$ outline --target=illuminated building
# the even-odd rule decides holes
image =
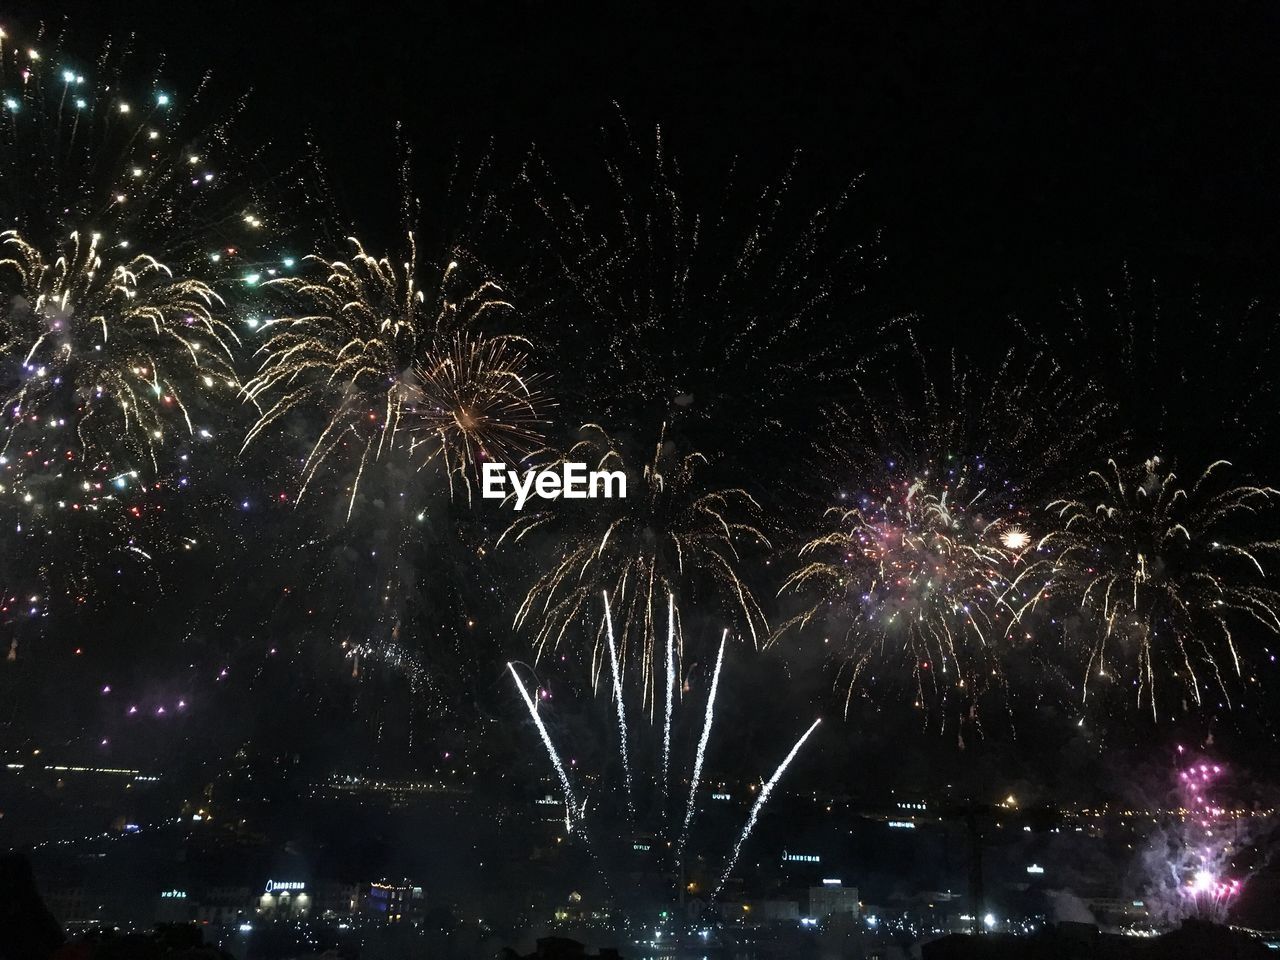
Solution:
[[[311,915],[313,903],[305,882],[296,880],[272,880],[267,881],[263,894],[259,897],[256,911],[259,917],[270,920],[304,919]]]
[[[361,913],[371,917],[382,919],[389,923],[415,922],[421,919],[425,909],[425,898],[423,888],[405,880],[397,882],[382,880],[368,884],[361,898]]]
[[[454,799],[470,795],[470,788],[440,781],[379,779],[348,775],[344,776],[334,775],[327,780],[312,787],[312,796],[318,799],[342,799],[384,808],[397,809],[437,799]]]
[[[856,916],[859,912],[859,904],[858,887],[844,887],[840,879],[824,879],[822,886],[809,887],[809,915],[818,919],[840,914]]]

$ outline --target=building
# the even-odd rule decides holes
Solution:
[[[174,888],[161,891],[156,900],[154,915],[155,923],[183,923],[190,922],[194,917],[194,902],[186,890]]]
[[[420,921],[425,913],[425,895],[422,887],[405,880],[395,882],[383,879],[366,885],[360,898],[361,914],[393,923]]]
[[[314,917],[333,919],[348,918],[359,914],[361,887],[357,884],[344,884],[333,882],[321,882],[313,885],[311,892],[313,901],[312,912]]]
[[[311,795],[318,799],[346,800],[380,809],[399,809],[439,799],[456,799],[472,794],[469,787],[440,780],[431,781],[419,780],[391,780],[375,779],[358,776],[334,776],[311,787]]]
[[[851,915],[856,916],[859,912],[859,895],[857,887],[844,887],[840,879],[824,879],[822,885],[809,888],[809,916],[820,920],[835,915]]]
[[[800,907],[799,902],[794,900],[769,899],[758,901],[752,904],[754,917],[758,921],[774,922],[779,921],[799,922],[800,914]]]
[[[296,920],[308,918],[312,913],[313,901],[306,882],[293,880],[268,880],[256,906],[257,916],[265,920]]]
[[[922,945],[922,960],[1211,960],[1262,960],[1274,954],[1261,939],[1226,927],[1189,920],[1180,929],[1151,938],[1104,933],[1089,924],[1063,923],[1045,928],[1031,936],[991,933],[985,935],[951,934]]]
[[[1096,919],[1106,925],[1119,925],[1144,922],[1150,918],[1144,900],[1113,896],[1084,897],[1083,903]]]
[[[257,906],[251,888],[244,886],[218,886],[206,888],[196,901],[194,906],[193,917],[198,923],[217,926],[229,926],[240,923],[247,917],[253,916]]]
[[[796,923],[800,918],[799,902],[794,900],[774,899],[761,899],[744,901],[720,901],[715,906],[716,912],[721,920],[728,922],[745,923],[787,922]]]

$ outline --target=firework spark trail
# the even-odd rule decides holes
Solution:
[[[558,296],[542,298],[547,323],[591,333],[576,337],[582,393],[594,399],[604,420],[617,422],[654,409],[655,402],[684,404],[694,383],[698,400],[685,408],[686,421],[695,428],[734,433],[734,444],[753,445],[783,420],[784,411],[808,410],[815,390],[842,389],[850,369],[881,348],[879,334],[835,338],[826,333],[832,318],[845,315],[862,291],[869,242],[851,180],[816,204],[797,154],[764,183],[743,181],[734,165],[724,171],[721,196],[706,197],[699,192],[657,128],[635,130],[621,113],[603,129],[605,187],[587,197],[556,176],[536,155],[521,178],[545,221],[534,249],[556,274]]]
[[[738,636],[750,637],[757,647],[768,635],[768,623],[749,585],[743,580],[744,547],[769,549],[769,541],[752,522],[761,512],[759,503],[744,489],[708,487],[704,474],[710,459],[698,452],[681,453],[664,423],[650,459],[638,463],[624,454],[624,447],[597,424],[584,424],[579,431],[581,437],[564,456],[562,462],[594,462],[596,471],[621,471],[627,478],[628,497],[594,501],[575,510],[568,502],[551,510],[519,513],[497,543],[543,539],[559,557],[528,589],[514,620],[517,629],[530,628],[538,656],[558,647],[603,589],[610,593],[616,618],[618,655],[622,671],[637,670],[643,685],[643,706],[656,713],[661,699],[660,597],[682,589],[704,591]],[[604,669],[604,640],[597,631],[591,653],[593,682]]]
[[[619,749],[623,768],[628,812],[629,816],[633,821],[635,816],[628,746],[628,729],[626,719],[621,678],[608,596],[607,592],[603,593],[604,603],[605,621],[612,679],[613,695],[616,705],[619,734]]]
[[[549,734],[538,713],[535,701],[517,675],[514,664],[509,662],[508,667],[524,700],[558,776],[566,798],[566,825],[590,855],[607,889],[612,887],[605,861],[594,851],[595,839],[627,841],[630,830],[615,823],[599,822],[600,834],[594,839],[587,815],[588,803],[575,797],[566,772]],[[695,756],[688,797],[677,836],[676,813],[664,802],[656,807],[662,823],[653,829],[676,842],[673,865],[677,876],[682,865],[696,806],[709,737],[715,721],[715,706],[729,633],[727,628],[722,634],[706,702],[702,730]],[[775,788],[805,743],[820,723],[820,718],[801,736],[758,794],[747,822],[728,860],[725,876],[732,870],[748,841],[760,814]],[[613,674],[615,705],[622,693],[620,663],[612,630],[612,614],[605,594],[604,644],[610,651],[611,664],[620,664]],[[672,597],[668,617],[670,648],[668,662],[673,677],[677,666],[679,615]],[[618,715],[622,736],[619,742],[620,755],[627,740],[624,715],[620,709]],[[628,813],[631,824],[635,824],[635,811],[628,793]],[[596,806],[594,816],[609,815],[608,809]],[[642,781],[658,783],[655,775]],[[630,757],[624,763],[624,770],[629,770]],[[629,849],[633,846],[628,840],[624,846]],[[725,882],[721,879],[717,894]]]
[[[261,247],[259,211],[243,205],[243,169],[236,159],[231,114],[200,130],[185,121],[202,92],[171,92],[158,75],[131,76],[139,64],[107,43],[92,70],[81,74],[67,66],[78,58],[58,40],[53,49],[36,49],[47,38],[43,26],[25,43],[0,49],[0,87],[4,87],[4,121],[0,129],[0,286],[0,408],[6,412],[0,446],[22,451],[21,459],[0,453],[0,499],[14,496],[30,512],[111,513],[123,496],[114,478],[155,480],[170,469],[189,470],[188,455],[175,462],[188,441],[210,439],[204,416],[223,412],[239,386],[232,353],[239,344],[224,301],[231,270],[255,265],[245,257]]]
[[[895,659],[909,667],[915,682],[917,706],[922,706],[931,692],[940,702],[952,697],[969,702],[1000,676],[1000,658],[1026,610],[1033,608],[1044,597],[1045,564],[1025,558],[1025,533],[1002,518],[1017,508],[983,499],[987,491],[970,486],[983,472],[981,461],[968,470],[957,470],[939,479],[928,476],[892,477],[881,489],[858,496],[856,507],[829,507],[824,532],[799,550],[803,565],[786,580],[781,589],[808,595],[809,607],[780,628],[779,632],[823,622],[834,608],[845,629],[844,643],[850,677],[845,709],[862,673],[873,664]],[[999,511],[993,521],[986,510]]]
[[[282,315],[264,323],[259,369],[243,386],[244,396],[257,407],[260,417],[244,438],[244,448],[297,410],[319,409],[325,419],[302,466],[297,499],[302,499],[323,470],[334,470],[341,479],[351,474],[349,517],[366,467],[399,452],[419,469],[437,463],[452,496],[460,485],[469,502],[482,461],[515,459],[542,445],[540,376],[530,371],[529,342],[522,337],[485,333],[491,318],[514,311],[497,284],[477,266],[460,266],[457,258],[434,268],[420,253],[410,230],[403,264],[371,254],[353,237],[354,256],[344,261],[310,255],[301,262],[305,275],[276,278],[262,285],[283,296]],[[359,459],[354,467],[339,462]]]
[[[1183,700],[1200,707],[1206,691],[1216,688],[1232,710],[1234,687],[1246,693],[1246,652],[1238,647],[1231,627],[1237,622],[1251,622],[1272,635],[1280,634],[1280,593],[1271,585],[1261,558],[1280,552],[1280,542],[1253,538],[1262,517],[1275,509],[1280,490],[1252,485],[1226,486],[1213,479],[1227,461],[1214,461],[1188,486],[1156,456],[1143,463],[1124,467],[1109,459],[1107,469],[1091,471],[1078,495],[1047,504],[1057,526],[1040,543],[1052,554],[1058,588],[1096,616],[1096,628],[1087,643],[1082,699],[1086,703],[1096,682],[1114,679],[1133,682],[1138,708],[1146,707],[1157,720],[1157,680],[1167,672],[1183,686]]]
[[[690,826],[695,812],[696,796],[708,742],[714,719],[714,706],[728,633],[727,628],[722,636],[705,711],[703,728],[698,744],[685,813],[676,848],[676,863],[682,860]]]
[[[797,566],[778,591],[801,598],[803,609],[778,626],[773,637],[819,638],[840,662],[846,713],[854,697],[908,690],[926,725],[955,726],[959,744],[968,730],[981,735],[986,705],[1009,707],[1009,671],[1035,643],[1040,618],[1029,616],[1050,597],[1051,561],[1039,548],[1043,532],[1035,508],[1051,496],[1061,470],[1075,471],[1081,455],[1096,448],[1099,428],[1112,412],[1095,388],[1075,382],[1050,358],[1018,352],[971,361],[922,351],[913,336],[896,364],[874,383],[853,380],[858,407],[832,409],[815,449],[815,467],[835,494],[796,557]]]
[[[819,717],[799,739],[768,781],[763,786],[751,810],[740,836],[731,853],[730,857],[711,897],[711,903],[715,901],[736,864],[743,846],[751,834],[760,813],[777,783],[806,741],[822,721]]]
[[[671,738],[671,728],[673,709],[675,681],[675,654],[674,650],[675,630],[675,612],[673,595],[669,593],[668,598],[669,609],[668,613],[667,660],[666,666],[667,670],[666,681],[662,765],[662,798],[665,803],[669,788],[669,765]]]
[[[205,282],[181,275],[149,255],[100,249],[98,233],[84,238],[75,231],[55,249],[42,251],[13,229],[0,234],[0,279],[13,278],[14,301],[24,305],[9,310],[8,320],[21,328],[22,354],[17,388],[2,395],[4,409],[11,414],[0,453],[6,452],[19,430],[18,443],[33,442],[27,436],[70,405],[76,410],[73,432],[79,442],[76,459],[120,453],[148,463],[153,472],[159,472],[158,441],[198,433],[192,422],[192,403],[202,381],[207,387],[233,385],[232,348],[239,340],[219,314],[223,300]],[[39,433],[38,443],[59,443],[57,430]]]
[[[1224,875],[1229,866],[1230,843],[1226,813],[1211,796],[1211,789],[1223,771],[1220,765],[1201,762],[1181,771],[1179,777],[1179,791],[1182,808],[1190,813],[1184,824],[1190,875],[1180,890],[1192,913],[1222,918],[1228,900],[1240,892],[1240,879],[1228,879]]]
[[[172,551],[193,549],[203,517],[197,506],[220,433],[239,387],[234,358],[239,339],[229,319],[230,271],[251,267],[261,221],[243,198],[273,192],[262,182],[245,191],[229,114],[203,130],[185,122],[201,91],[175,92],[123,48],[108,43],[83,75],[69,67],[80,58],[51,38],[41,26],[27,44],[0,43],[0,85],[5,91],[0,137],[0,354],[0,527],[0,579],[8,595],[13,570],[22,595],[32,597],[22,642],[40,620],[89,609],[110,575],[122,576],[121,558],[159,590]],[[16,622],[0,614],[0,642],[11,660],[19,656]]]
[[[574,819],[582,826],[577,833],[594,864],[610,901],[614,899],[613,886],[608,875],[596,853],[586,822],[587,801],[583,799],[580,803],[576,800],[565,769],[551,738],[537,711],[535,703],[516,672],[514,662],[509,661],[507,665],[534,722],[558,776],[565,798],[565,825],[567,835],[574,835]]]
[[[1223,924],[1234,900],[1239,896],[1250,873],[1246,853],[1252,846],[1246,812],[1237,803],[1230,809],[1215,795],[1227,773],[1223,765],[1204,757],[1185,763],[1185,748],[1179,745],[1175,799],[1163,825],[1153,831],[1142,859],[1148,881],[1142,892],[1151,916],[1165,923],[1175,923],[1192,916]],[[1244,853],[1245,864],[1236,859]]]
[[[572,833],[574,817],[580,817],[586,808],[579,808],[565,769],[551,738],[537,710],[534,702],[518,675],[514,663],[509,661],[507,666],[528,709],[547,751],[561,784],[565,799],[565,819],[567,832]]]

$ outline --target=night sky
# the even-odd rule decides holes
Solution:
[[[171,75],[189,82],[209,70],[226,97],[253,90],[243,133],[291,147],[310,131],[339,188],[345,215],[363,221],[395,206],[391,153],[395,122],[419,151],[423,183],[458,156],[493,148],[501,157],[519,156],[533,143],[566,174],[599,147],[598,131],[617,105],[638,129],[661,122],[682,161],[712,177],[734,155],[751,169],[769,172],[798,147],[817,177],[866,177],[858,195],[868,225],[884,231],[884,298],[894,311],[916,310],[963,328],[1012,312],[1026,312],[1064,288],[1111,277],[1126,262],[1136,275],[1219,283],[1267,293],[1278,239],[1274,189],[1276,80],[1267,55],[1276,13],[1260,3],[1211,12],[1191,5],[1141,4],[1118,12],[1106,4],[1071,3],[1034,11],[895,4],[709,4],[694,11],[667,5],[534,4],[385,5],[367,13],[343,5],[229,4],[179,11],[166,4],[139,2],[115,8],[67,6],[69,35],[92,50],[102,37],[135,34],[137,47],[166,54]],[[10,7],[25,22],[61,23],[57,3]]]
[[[542,228],[537,227],[524,170],[592,202],[605,196],[601,167],[624,126],[651,152],[657,124],[688,196],[713,208],[731,178],[751,197],[797,162],[786,210],[812,211],[854,185],[834,229],[861,254],[836,266],[837,301],[783,359],[829,344],[841,360],[909,329],[933,350],[959,349],[989,376],[1008,347],[1051,350],[1077,381],[1094,380],[1125,412],[1072,454],[1082,463],[1119,449],[1140,460],[1173,443],[1180,463],[1229,458],[1248,476],[1276,481],[1273,338],[1280,246],[1275,5],[1069,4],[1006,9],[926,4],[430,4],[175,4],[137,0],[128,4],[10,4],[5,23],[32,35],[38,23],[89,62],[106,39],[130,44],[182,91],[212,72],[207,101],[226,106],[248,93],[233,138],[261,150],[249,167],[296,217],[297,250],[357,231],[372,246],[394,245],[402,235],[400,166],[407,147],[424,237],[473,239],[542,306],[532,313],[560,367],[548,389],[564,397],[561,425],[601,402],[643,446],[682,390],[698,397],[681,442],[722,445],[711,468],[716,480],[741,482],[764,506],[778,555],[756,554],[749,576],[771,613],[794,614],[774,594],[830,487],[805,474],[830,404],[849,401],[839,378],[722,387],[737,371],[674,373],[652,419],[641,422],[635,395],[584,384],[601,330],[582,322],[556,333],[554,280],[540,260]],[[218,766],[240,745],[299,756],[316,774],[366,761],[400,771],[447,766],[443,755],[484,742],[468,760],[490,776],[523,753],[531,771],[547,775],[502,666],[529,648],[505,633],[537,555],[490,557],[499,521],[457,505],[405,555],[422,572],[444,557],[449,584],[416,590],[405,633],[454,678],[408,694],[401,676],[351,682],[351,663],[309,634],[309,622],[337,622],[362,596],[354,586],[306,590],[326,577],[363,576],[386,536],[372,523],[344,534],[341,506],[325,501],[293,512],[295,482],[274,455],[304,451],[298,423],[209,483],[219,511],[206,557],[172,567],[162,595],[129,580],[106,591],[58,649],[92,641],[88,666],[46,661],[23,675],[22,706],[0,720],[14,750],[52,737],[69,756],[103,729],[120,761]],[[755,753],[775,757],[816,713],[830,718],[823,758],[797,767],[799,782],[833,788],[890,770],[904,782],[1019,783],[1034,795],[1088,797],[1100,769],[1120,776],[1135,752],[1158,767],[1174,739],[1207,733],[1262,779],[1274,772],[1272,699],[1257,697],[1244,717],[1208,707],[1137,733],[1118,718],[1078,733],[1069,709],[1055,707],[959,744],[900,703],[858,702],[845,722],[843,688],[819,652],[774,649],[730,670],[737,694],[720,722],[735,738],[731,774],[760,776]],[[80,693],[108,673],[151,703],[192,700],[186,728],[133,734]],[[483,186],[505,209],[500,232],[469,223],[463,176],[484,160]],[[705,680],[718,631],[712,614],[689,614],[694,688]],[[680,355],[689,331],[672,323],[657,334],[657,351]],[[768,399],[777,421],[756,430],[745,422]],[[321,169],[329,194],[292,194]],[[220,664],[238,687],[210,692]],[[35,693],[34,678],[67,696],[54,702]],[[770,696],[779,675],[795,686],[792,698]],[[324,544],[291,566],[298,540]],[[883,388],[895,366],[867,375]]]

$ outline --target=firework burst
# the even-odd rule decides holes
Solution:
[[[469,500],[481,461],[515,459],[539,445],[541,394],[537,375],[529,373],[528,341],[511,335],[480,332],[515,309],[492,279],[475,280],[476,269],[461,266],[456,254],[431,269],[431,281],[423,286],[424,267],[410,232],[408,256],[401,265],[370,255],[354,238],[355,254],[348,262],[307,257],[316,276],[280,278],[268,283],[286,296],[286,313],[265,323],[261,365],[244,390],[262,413],[246,439],[246,445],[292,414],[319,410],[325,423],[302,463],[299,499],[327,467],[346,477],[349,517],[368,464],[399,453],[418,469],[439,461],[452,493],[458,485]]]
[[[603,131],[605,163],[582,177],[600,176],[590,203],[581,201],[578,188],[563,189],[544,166],[532,164],[525,179],[544,224],[543,258],[553,296],[545,299],[546,324],[571,334],[563,347],[596,417],[616,422],[652,411],[655,402],[683,412],[686,433],[722,439],[728,431],[750,444],[785,417],[807,417],[816,391],[842,382],[845,372],[872,353],[870,337],[831,337],[827,324],[845,324],[860,293],[875,235],[856,221],[853,183],[841,182],[819,206],[798,198],[812,183],[797,184],[798,156],[759,189],[743,179],[736,165],[711,175],[724,189],[707,200],[698,197],[689,176],[673,156],[660,129],[636,135],[622,116]]]
[[[0,384],[7,463],[0,479],[8,492],[41,509],[53,501],[78,509],[119,493],[117,479],[155,478],[174,464],[185,438],[208,439],[210,424],[196,419],[226,408],[237,386],[231,358],[236,343],[217,284],[238,259],[234,248],[263,226],[226,168],[232,155],[226,122],[193,133],[185,122],[199,96],[183,98],[154,76],[140,84],[126,74],[130,54],[107,49],[93,66],[79,66],[71,52],[36,39],[21,45],[0,41],[0,217],[9,228],[0,237]]]
[[[21,43],[0,36],[0,209],[6,224],[43,251],[50,251],[75,231],[100,234],[99,249],[148,250],[184,273],[197,263],[218,274],[252,264],[244,250],[255,250],[266,232],[263,200],[240,174],[244,158],[236,153],[232,133],[234,116],[212,117],[201,102],[201,89],[189,95],[168,85],[160,75],[137,63],[128,44],[108,44],[93,64],[82,63],[71,49],[47,41],[41,32]]]
[[[959,470],[940,482],[924,477],[898,479],[876,495],[862,495],[858,506],[829,508],[827,520],[834,529],[806,543],[800,550],[801,566],[784,581],[783,590],[811,595],[815,601],[780,629],[802,629],[838,610],[852,615],[843,632],[849,697],[870,668],[906,666],[915,680],[918,707],[953,690],[972,701],[1000,678],[1004,649],[1016,640],[1022,617],[1043,598],[1043,563],[1025,557],[1025,550],[1005,546],[1026,534],[1001,518],[1006,506],[984,500],[987,490],[977,487],[965,471]]]
[[[0,246],[0,576],[6,597],[39,597],[39,620],[59,625],[53,637],[70,633],[61,614],[93,609],[101,579],[111,576],[117,590],[140,567],[146,590],[155,590],[160,558],[178,558],[202,541],[177,521],[179,500],[189,500],[238,390],[232,355],[237,345],[224,299],[228,278],[264,233],[257,205],[239,175],[227,122],[191,123],[198,100],[134,69],[127,46],[109,45],[92,65],[39,34],[17,43],[0,36]],[[32,609],[29,598],[21,607],[6,599],[8,611]]]
[[[961,373],[953,357],[945,379],[930,375],[928,358],[916,350],[888,389],[858,382],[856,414],[840,411],[830,418],[830,436],[818,448],[819,473],[839,492],[798,551],[796,567],[780,590],[797,598],[798,611],[780,625],[776,635],[822,633],[824,646],[833,642],[846,688],[846,704],[878,683],[893,687],[904,674],[911,678],[916,706],[930,716],[978,722],[978,703],[991,692],[1004,693],[1006,658],[1033,645],[1033,615],[1045,599],[1050,568],[1037,546],[1032,515],[1041,487],[1089,441],[1105,408],[1089,391],[1081,392],[1049,361],[1009,354],[990,372]]]
[[[9,287],[8,323],[11,348],[20,348],[18,383],[5,391],[3,403],[8,429],[3,454],[24,443],[22,433],[68,430],[82,460],[107,455],[109,447],[120,447],[126,461],[142,461],[157,470],[157,451],[174,427],[195,434],[187,393],[235,386],[231,349],[237,340],[229,326],[216,315],[222,301],[203,280],[179,276],[151,255],[101,251],[97,234],[85,238],[74,232],[62,248],[46,255],[15,231],[6,231],[0,241],[8,255],[0,261],[0,283]]]
[[[1243,622],[1272,635],[1280,632],[1280,595],[1269,584],[1265,562],[1280,546],[1278,542],[1258,539],[1253,531],[1280,495],[1270,487],[1225,484],[1222,479],[1231,467],[1225,460],[1213,463],[1187,486],[1157,456],[1134,467],[1121,467],[1112,459],[1104,470],[1091,472],[1079,495],[1048,504],[1056,526],[1040,543],[1054,554],[1055,578],[1082,609],[1094,616],[1096,629],[1088,631],[1084,697],[1100,682],[1113,681],[1132,690],[1133,701],[1158,717],[1158,677],[1181,688],[1183,710],[1217,692],[1230,707],[1233,692],[1253,682],[1252,667],[1232,627]]]
[[[1195,443],[1197,449],[1230,449],[1251,452],[1268,450],[1267,423],[1276,404],[1277,323],[1267,301],[1234,290],[1205,293],[1197,279],[1183,278],[1165,281],[1135,278],[1125,269],[1100,288],[1075,289],[1053,314],[1023,332],[1046,351],[1067,359],[1088,357],[1088,376],[1115,400],[1136,440],[1151,449]]]
[[[662,603],[668,599],[696,598],[716,608],[734,624],[734,630],[759,645],[767,636],[766,617],[742,574],[741,548],[769,544],[754,520],[760,511],[756,502],[744,489],[709,487],[702,478],[709,459],[699,452],[681,453],[664,426],[649,458],[637,464],[599,425],[588,424],[564,458],[564,462],[590,462],[598,470],[621,471],[627,476],[627,497],[592,501],[587,509],[569,510],[566,502],[549,511],[522,513],[498,540],[522,541],[534,534],[555,552],[549,568],[529,589],[516,616],[516,626],[530,628],[538,654],[557,648],[574,627],[585,621],[591,603],[605,592],[613,605],[621,666],[638,669],[646,702],[652,704],[662,655],[658,641],[662,620]],[[592,674],[597,678],[603,665],[603,627],[601,623],[595,633]],[[669,654],[679,660],[682,648]]]
[[[541,441],[539,405],[545,400],[536,388],[537,378],[527,374],[529,340],[512,336],[453,337],[442,354],[416,366],[416,377],[420,387],[423,422],[416,427],[412,447],[427,446],[430,455],[442,458],[448,476],[473,477],[478,464],[487,460],[514,462]]]
[[[1229,772],[1223,764],[1209,757],[1191,758],[1182,746],[1177,747],[1176,783],[1171,802],[1140,856],[1143,901],[1154,918],[1165,923],[1176,923],[1190,917],[1223,923],[1242,892],[1249,874],[1258,824],[1250,824],[1251,817],[1265,812],[1226,800]]]

